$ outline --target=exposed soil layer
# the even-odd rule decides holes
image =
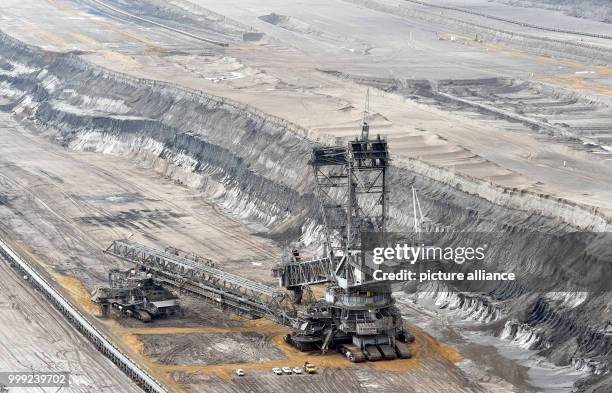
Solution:
[[[497,0],[497,1],[513,5],[517,5],[527,7],[539,7],[543,8],[563,11],[566,14],[608,23],[612,23],[612,9],[606,0],[585,0],[578,2],[570,0]]]
[[[612,157],[612,101],[604,98],[598,99],[569,92],[540,83],[502,78],[477,79],[473,80],[441,80],[436,83],[425,80],[406,80],[387,78],[376,78],[346,74],[335,71],[325,71],[326,73],[389,92],[399,94],[409,99],[449,111],[453,111],[483,121],[495,121],[510,131],[521,131],[530,133],[557,143],[563,143],[576,149]]]
[[[253,29],[235,22],[196,5],[183,1],[176,1],[170,2],[155,0],[138,0],[134,1],[116,0],[105,0],[103,3],[122,11],[137,15],[142,18],[178,29],[185,30],[208,37],[221,42],[241,42],[244,34],[253,31]],[[111,9],[91,0],[72,0],[77,4],[95,14],[110,15],[115,18],[133,20],[120,13],[115,12]],[[148,28],[151,25],[135,20]]]
[[[144,343],[145,353],[163,364],[213,364],[254,362],[282,358],[283,352],[276,348],[265,335],[253,332],[238,333],[199,334],[153,335],[139,336]]]
[[[11,101],[5,108],[55,142],[74,150],[110,154],[127,158],[201,194],[232,212],[240,212],[240,219],[255,222],[266,227],[272,237],[309,244],[320,241],[320,227],[308,163],[309,153],[314,142],[306,138],[304,130],[280,120],[216,97],[152,81],[135,79],[96,67],[71,54],[59,54],[38,50],[2,36],[0,43],[7,72],[0,73],[0,93]],[[392,227],[399,229],[410,227],[412,218],[410,188],[415,186],[421,198],[424,212],[437,226],[454,229],[522,234],[524,239],[533,230],[553,234],[583,228],[608,228],[609,218],[597,211],[546,196],[498,189],[482,182],[471,182],[414,160],[403,163],[399,160],[390,170]],[[605,294],[593,294],[584,299],[578,294],[569,294],[565,300],[534,294],[526,295],[510,285],[485,296],[453,294],[452,302],[474,317],[496,315],[493,319],[483,319],[484,323],[495,322],[491,330],[509,340],[527,341],[529,346],[559,364],[570,364],[601,371],[608,367],[612,342],[605,329],[610,316],[610,297]],[[114,215],[83,213],[79,224],[92,229],[115,225],[127,216],[141,231],[150,233],[148,215],[153,212],[122,210]],[[254,261],[251,270],[246,260],[225,261],[228,268],[261,277],[260,261]],[[179,226],[181,215],[162,210],[154,212],[162,224]],[[457,88],[448,85],[447,90],[478,100],[482,98],[473,86]],[[62,261],[64,270],[75,272],[80,270],[78,258]],[[21,192],[18,184],[4,179],[12,194],[3,199],[9,202]],[[105,268],[90,261],[100,279]],[[534,272],[544,269],[537,261],[529,261]],[[560,251],[535,244],[553,256]],[[507,269],[525,268],[513,264],[511,258]],[[368,380],[370,369],[358,371]],[[417,90],[427,89],[427,84],[416,84]],[[19,168],[10,167],[10,173],[19,172]],[[182,229],[182,235],[190,236],[189,230]],[[247,240],[241,246],[253,246]],[[34,178],[32,174],[24,173],[26,178]],[[470,388],[463,380],[459,385]],[[330,138],[326,143],[338,142]]]
[[[465,35],[474,41],[483,40],[502,43],[534,54],[586,61],[590,63],[596,62],[602,65],[608,65],[612,55],[612,48],[606,40],[602,40],[594,44],[583,42],[571,36],[564,37],[553,34],[547,36],[530,29],[523,29],[521,23],[506,24],[493,23],[486,18],[466,14],[462,11],[442,10],[427,6],[428,2],[421,2],[391,1],[391,3],[373,0],[342,0],[350,3],[366,7],[375,10],[411,19],[417,19],[443,25],[450,29],[455,33]],[[501,14],[497,17],[507,17],[508,15]],[[543,26],[537,22],[533,24]]]

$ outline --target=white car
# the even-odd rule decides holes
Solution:
[[[277,375],[282,375],[283,371],[279,368],[276,368],[276,367],[272,369],[273,373]]]
[[[292,374],[292,369],[289,367],[283,367],[282,370],[285,374]]]
[[[242,369],[237,369],[235,372],[237,376],[244,376],[245,374],[244,370]]]
[[[302,374],[303,371],[302,368],[296,367],[292,369],[293,373],[298,374]]]

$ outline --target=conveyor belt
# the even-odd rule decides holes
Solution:
[[[94,344],[99,350],[116,364],[130,377],[142,387],[147,392],[168,393],[164,386],[121,351],[100,331],[89,322],[87,318],[42,276],[6,244],[0,239],[0,256],[13,264],[31,279],[32,284],[41,290],[68,319],[76,326],[78,330]]]

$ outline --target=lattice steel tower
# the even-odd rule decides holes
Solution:
[[[310,261],[292,260],[279,264],[274,270],[281,284],[299,294],[304,286],[320,283],[329,283],[324,300],[309,306],[304,315],[304,323],[300,329],[287,337],[287,341],[304,350],[336,348],[353,361],[388,359],[409,356],[410,352],[405,344],[410,338],[391,296],[390,282],[373,280],[373,272],[377,267],[362,254],[362,234],[367,233],[377,233],[379,238],[385,235],[388,215],[387,173],[390,159],[386,140],[378,135],[372,139],[369,134],[369,97],[368,93],[360,135],[345,146],[313,148],[310,164],[313,168],[325,235],[326,257]]]

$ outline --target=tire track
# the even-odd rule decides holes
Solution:
[[[37,360],[45,365],[46,371],[61,371],[70,370],[73,376],[78,376],[80,382],[82,374],[87,376],[87,384],[72,384],[66,391],[87,393],[94,385],[97,391],[114,392],[121,387],[121,391],[125,391],[127,381],[123,381],[116,376],[122,376],[107,359],[100,361],[92,359],[92,354],[97,354],[93,347],[89,348],[89,344],[72,326],[67,324],[63,316],[44,299],[25,281],[20,278],[16,273],[4,260],[0,260],[0,272],[2,293],[7,296],[15,296],[20,303],[29,306],[18,311],[23,316],[33,321],[37,326],[36,330],[44,333],[36,337],[40,339],[44,339],[51,347],[60,345],[59,349],[55,351],[50,349],[44,352],[31,354],[23,351],[16,352],[9,342],[0,341],[4,354],[9,354],[25,369],[32,371],[41,371],[39,366],[33,366],[22,361],[34,355]],[[135,387],[129,391],[139,391]],[[59,341],[54,336],[61,337]],[[41,388],[42,393],[47,391]]]
[[[99,0],[89,0],[103,7],[112,11],[136,20],[150,24],[154,25],[163,29],[171,31],[175,33],[218,46],[225,47],[229,46],[229,44],[224,42],[217,41],[209,39],[181,30],[144,18],[138,16],[111,6]]]
[[[572,30],[541,26],[529,23],[506,18],[500,17],[493,15],[464,9],[458,7],[438,5],[418,0],[403,0],[403,1],[420,5],[432,8],[443,9],[478,16],[488,19],[495,20],[524,27],[527,27],[540,30],[574,35],[585,36],[609,40],[612,40],[612,35],[591,33]]]

